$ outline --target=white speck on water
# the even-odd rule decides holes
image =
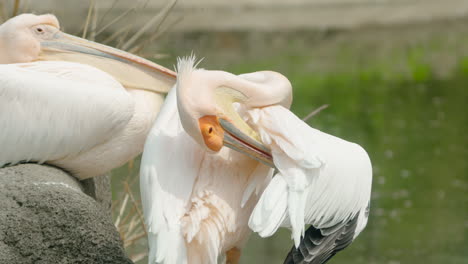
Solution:
[[[400,189],[402,190],[398,190],[393,193],[392,194],[393,199],[397,199],[406,198],[410,195],[409,194],[408,190],[404,189]]]
[[[382,208],[378,208],[374,211],[375,213],[375,215],[379,216],[383,216],[384,214],[384,209]]]
[[[373,165],[373,166],[372,170],[374,175],[376,175],[380,173],[380,167],[377,165]]]
[[[385,156],[389,159],[392,159],[394,155],[393,151],[391,150],[387,150],[384,152]]]
[[[385,184],[385,177],[383,176],[381,176],[377,178],[377,182],[380,186],[381,185]]]
[[[379,192],[372,192],[371,194],[371,198],[372,200],[376,200],[380,198],[381,196]]]
[[[389,216],[394,219],[396,219],[399,215],[398,211],[395,209],[394,209],[390,211]]]
[[[458,188],[462,188],[464,185],[464,184],[461,180],[457,179],[453,180],[451,183],[452,187]]]
[[[438,192],[437,190],[437,195],[440,200],[443,200],[444,199],[446,194],[444,190],[439,190]]]
[[[395,123],[396,127],[401,128],[402,128],[402,129],[406,127],[406,121],[403,119],[397,119]]]
[[[404,178],[408,178],[410,175],[410,171],[406,169],[403,169],[401,172],[401,177]]]
[[[438,120],[430,120],[429,123],[431,128],[438,128],[440,125],[440,121]]]
[[[399,199],[408,197],[408,191],[406,190],[399,190],[395,192],[392,195],[393,199]]]
[[[404,205],[405,208],[411,208],[412,206],[412,201],[410,200],[405,200],[403,205]]]
[[[450,152],[454,152],[457,151],[458,147],[458,145],[454,144],[450,144],[449,146],[449,150]]]
[[[423,167],[419,167],[417,170],[417,173],[420,175],[424,174],[426,171],[427,170]]]
[[[440,97],[433,97],[432,99],[432,103],[436,106],[440,106],[442,103],[442,98]]]

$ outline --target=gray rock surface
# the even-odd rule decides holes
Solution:
[[[126,256],[118,233],[112,223],[108,210],[103,209],[104,206],[83,192],[84,188],[81,183],[59,169],[47,166],[30,164],[24,164],[0,169],[0,263],[98,263],[132,263]],[[89,185],[96,187],[95,183],[89,182],[86,190],[90,191]]]
[[[111,184],[109,175],[103,175],[84,180],[80,182],[83,189],[84,193],[94,198],[108,214],[111,218],[111,205],[112,201]]]

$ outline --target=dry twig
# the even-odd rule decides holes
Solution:
[[[182,21],[182,18],[181,17],[171,22],[168,26],[161,30],[158,30],[148,38],[132,48],[132,49],[129,50],[130,53],[140,53],[146,46],[154,41],[166,33],[167,31],[168,30],[181,21]]]
[[[325,109],[328,108],[329,105],[327,104],[325,104],[321,106],[316,109],[310,113],[302,119],[305,122],[306,121],[320,112]]]
[[[88,8],[88,12],[87,17],[85,22],[83,31],[82,38],[86,38],[89,24],[90,22],[92,13],[94,9],[95,3],[95,1],[94,0],[90,0],[90,4]]]
[[[158,22],[159,22],[156,26],[156,30],[158,30],[161,25],[167,17],[169,13],[175,5],[177,1],[178,0],[173,0],[170,2],[146,24],[139,30],[123,45],[122,44],[122,49],[127,50],[136,42],[138,38],[146,32],[153,26]]]
[[[122,204],[120,208],[118,216],[114,224],[114,225],[117,229],[120,223],[120,220],[123,214],[123,213],[125,210],[126,205],[128,201],[129,196],[130,195],[126,194]]]
[[[20,1],[21,0],[15,0],[12,14],[12,17],[14,17],[19,13]]]
[[[144,253],[141,253],[133,255],[130,257],[133,262],[135,263],[142,260],[148,255],[147,252],[142,252]]]
[[[132,8],[124,12],[120,15],[104,26],[100,28],[98,32],[96,32],[96,36],[97,36],[103,32],[108,28],[118,22],[123,18],[134,11],[135,11],[135,8]]]
[[[145,225],[144,224],[144,218],[142,214],[142,213],[138,207],[136,207],[136,211],[140,219],[139,219],[142,226],[144,230],[145,234],[147,234]],[[126,190],[128,194],[129,193],[130,198],[135,205],[139,205],[138,204],[135,200],[133,195],[127,182],[126,183],[125,181],[124,186]]]

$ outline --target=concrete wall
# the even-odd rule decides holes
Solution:
[[[239,0],[235,1],[227,0],[179,0],[168,21],[180,19],[182,20],[170,29],[174,31],[201,31],[262,30],[269,31],[299,29],[343,28],[351,28],[369,24],[389,24],[415,22],[468,16],[468,1],[464,0],[287,0]],[[23,10],[33,11],[37,13],[49,12],[57,14],[68,31],[79,31],[86,17],[89,1],[81,0],[22,0]],[[112,18],[131,8],[136,7],[136,11],[128,16],[123,23],[117,24],[110,29],[117,30],[130,21],[137,27],[144,24],[165,5],[168,1],[152,0],[140,0],[138,1],[117,1],[110,13],[105,18]],[[114,0],[95,0],[99,18],[113,6]]]

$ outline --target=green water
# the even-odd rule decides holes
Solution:
[[[228,42],[204,41],[196,40],[188,43],[199,43],[194,46],[185,45],[173,47],[170,54],[188,54],[192,50],[206,57],[201,66],[210,69],[219,68],[237,73],[268,69],[283,72],[291,81],[294,88],[294,102],[291,110],[301,117],[323,104],[329,104],[328,108],[308,121],[310,125],[326,132],[360,144],[367,150],[372,161],[374,173],[370,217],[368,226],[353,244],[330,261],[334,264],[375,263],[397,264],[402,263],[468,263],[468,136],[468,61],[464,47],[468,42],[460,37],[454,42],[439,31],[429,34],[415,43],[392,39],[393,43],[388,44],[388,39],[360,40],[368,35],[338,38],[307,42],[308,38],[291,34],[275,37],[269,46],[269,39],[238,41],[239,34],[227,35]],[[243,252],[242,263],[281,263],[292,245],[288,230],[283,230],[271,238],[263,239],[253,235]],[[207,44],[212,42],[219,49],[211,51]]]
[[[434,77],[429,71],[423,74],[416,71],[412,77],[396,76],[388,80],[379,71],[358,70],[354,73],[333,73],[317,75],[302,71],[301,58],[294,66],[289,77],[293,83],[295,100],[292,109],[298,116],[304,116],[314,108],[326,103],[331,106],[308,122],[311,126],[362,145],[368,152],[372,160],[374,172],[372,206],[368,227],[353,245],[335,257],[331,263],[468,263],[468,201],[467,197],[468,119],[466,114],[468,101],[468,74],[461,65],[450,78],[443,80]],[[284,232],[266,242],[254,237],[250,242],[244,256],[245,264],[260,260],[264,263],[278,263],[284,256],[290,244],[288,232]],[[245,65],[246,72],[255,69]]]

